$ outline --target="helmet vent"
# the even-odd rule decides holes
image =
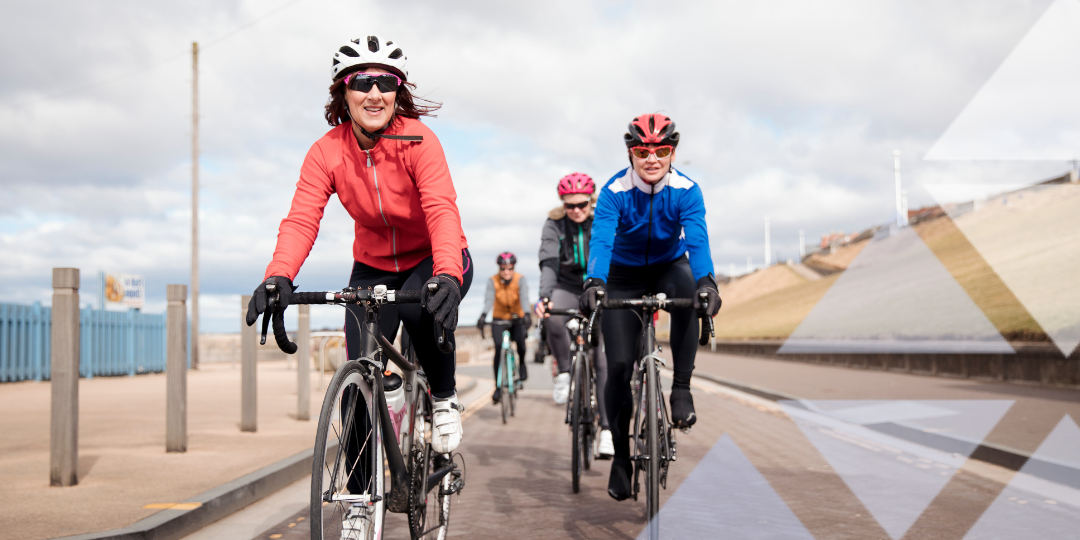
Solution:
[[[388,58],[393,59],[397,59],[402,57],[403,53],[399,47],[392,52],[388,55]]]
[[[351,48],[347,46],[344,46],[339,49],[339,52],[347,56],[352,57],[357,57],[360,55],[356,51]]]
[[[656,133],[654,117],[650,115],[649,118],[649,128],[650,132],[655,133]]]
[[[378,52],[380,48],[378,40],[376,36],[368,36],[367,41],[368,48],[370,52]]]
[[[333,64],[331,65],[336,65],[340,63],[336,58],[333,59]]]

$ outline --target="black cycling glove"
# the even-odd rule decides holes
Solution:
[[[460,285],[457,279],[447,274],[440,274],[429,279],[421,290],[421,301],[427,311],[433,315],[437,326],[441,326],[444,330],[451,333],[456,330],[458,315],[458,308],[461,299],[460,292]],[[430,284],[437,284],[434,291],[429,289]]]
[[[606,285],[604,281],[596,278],[590,278],[584,283],[585,290],[579,298],[579,308],[584,315],[590,315],[596,308],[600,301],[599,296],[604,296],[596,294],[600,291],[605,291]]]
[[[701,278],[697,282],[697,288],[693,298],[694,304],[694,308],[701,312],[704,306],[701,301],[703,292],[707,300],[707,307],[704,312],[710,318],[714,317],[720,309],[722,303],[716,282],[711,274]]]
[[[479,329],[482,339],[484,336],[484,328],[486,320],[486,313],[481,313],[481,314],[477,322],[477,328]]]
[[[246,320],[248,326],[254,325],[260,314],[270,315],[269,310],[272,305],[275,312],[283,312],[288,306],[295,287],[289,278],[281,276],[271,276],[256,288],[249,302]],[[266,284],[273,284],[275,289],[273,293],[267,291]]]
[[[532,323],[531,316],[531,314],[527,312],[524,313],[524,318],[523,318],[525,325],[526,328],[530,328]]]

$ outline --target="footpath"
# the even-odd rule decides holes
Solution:
[[[257,432],[240,432],[241,400],[241,370],[237,364],[207,364],[188,372],[188,452],[168,454],[165,450],[166,375],[162,374],[81,379],[79,389],[79,485],[65,488],[49,486],[50,383],[32,381],[0,385],[0,527],[0,537],[38,540],[123,528],[149,517],[186,509],[174,505],[296,456],[312,447],[322,395],[317,371],[311,374],[311,421],[297,420],[297,373],[282,361],[259,362],[257,370],[258,400]]]
[[[1013,404],[985,439],[984,444],[1018,455],[1031,455],[1054,429],[1066,414],[1080,424],[1080,390],[1008,383],[946,378],[884,371],[858,369],[715,353],[698,350],[695,375],[701,374],[714,380],[721,379],[740,389],[775,399],[834,400],[1012,400]]]

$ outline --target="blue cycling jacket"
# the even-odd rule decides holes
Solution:
[[[588,277],[607,281],[610,264],[635,267],[666,263],[676,260],[689,251],[690,264],[695,281],[713,273],[702,192],[696,183],[672,167],[667,175],[654,186],[646,183],[629,167],[618,173],[606,183],[600,193],[595,212],[589,249]]]

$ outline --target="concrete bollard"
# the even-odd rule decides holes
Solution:
[[[298,402],[297,419],[301,421],[310,421],[310,390],[311,350],[310,305],[303,304],[299,306],[299,323],[297,337],[298,352],[296,356],[298,372]]]
[[[187,364],[187,311],[186,306],[187,286],[180,284],[169,284],[167,290],[167,387],[166,452],[186,452],[187,446],[186,384]]]
[[[250,432],[257,432],[256,371],[256,350],[257,328],[260,328],[261,320],[254,325],[248,326],[245,319],[248,305],[252,295],[242,295],[241,300],[240,324],[241,328],[241,360],[242,392],[241,431]]]
[[[50,486],[75,486],[78,482],[78,428],[80,336],[79,284],[81,272],[76,268],[53,268],[53,285],[51,347],[51,413],[50,446]]]

